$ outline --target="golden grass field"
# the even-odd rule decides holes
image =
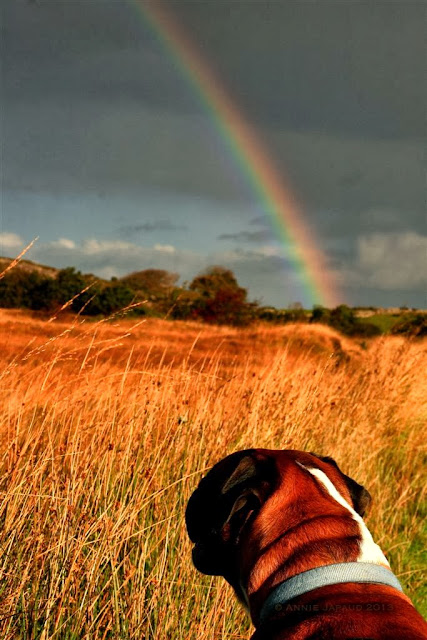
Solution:
[[[422,611],[425,535],[422,530],[426,515],[424,461],[427,408],[426,369],[426,342],[386,336],[364,344],[346,339],[327,327],[308,325],[238,329],[154,320],[123,319],[97,323],[70,316],[50,322],[19,311],[0,310],[1,425],[0,430],[0,637],[6,639],[91,639],[186,640],[247,639],[251,634],[249,622],[223,579],[200,576],[193,568],[184,523],[185,504],[203,472],[228,453],[246,447],[299,448],[333,456],[344,471],[367,487],[375,500],[367,523],[408,593]]]

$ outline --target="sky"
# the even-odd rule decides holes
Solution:
[[[307,306],[323,301],[319,289],[308,290],[291,256],[299,252],[298,239],[283,241],[254,185],[230,149],[209,109],[178,59],[147,18],[150,5],[140,0],[1,0],[1,120],[2,150],[0,229],[0,256],[15,257],[35,236],[39,238],[25,258],[57,267],[71,266],[106,279],[146,268],[162,268],[178,273],[185,282],[212,264],[232,269],[252,300],[282,308],[298,301]],[[298,207],[298,216],[324,259],[318,280],[332,283],[336,302],[359,306],[404,306],[427,308],[427,240],[425,164],[425,3],[416,1],[303,0],[164,0],[161,4],[173,23],[178,24],[259,142]]]

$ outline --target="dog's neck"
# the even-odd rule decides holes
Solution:
[[[312,506],[305,501],[297,501],[288,505],[276,518],[282,521],[282,527],[279,522],[275,528],[275,537],[263,543],[260,539],[251,556],[243,559],[246,570],[241,582],[246,602],[253,620],[257,621],[260,610],[269,594],[277,585],[290,578],[305,571],[327,565],[350,562],[372,563],[389,568],[388,562],[380,548],[373,540],[372,536],[362,518],[341,494],[326,474],[318,468],[302,467],[314,478],[319,487],[319,496],[314,496],[314,501]]]

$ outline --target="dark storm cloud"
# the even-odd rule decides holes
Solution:
[[[275,160],[308,210],[350,210],[353,216],[374,208],[402,210],[419,226],[425,199],[423,162],[425,91],[423,68],[423,8],[421,3],[253,2],[181,2],[165,2],[172,15],[180,22],[254,124],[259,125]],[[223,166],[227,154],[193,90],[132,5],[108,0],[88,3],[6,0],[2,7],[3,37],[2,43],[5,144],[3,186],[59,190],[110,189],[140,185],[225,199],[253,201],[250,185],[243,182],[237,165]]]
[[[173,1],[168,4],[209,59],[213,60],[221,76],[244,109],[256,123],[283,128],[310,130],[348,135],[393,138],[423,136],[426,93],[425,72],[425,4],[421,2],[391,2],[378,0],[374,2],[339,2],[327,0],[320,2],[231,2],[224,0],[211,3],[182,0],[178,5]]]
[[[384,229],[383,225],[392,224],[397,226],[412,224],[421,231],[425,228],[424,140],[381,140],[331,137],[323,134],[283,132],[269,132],[266,137],[281,170],[287,176],[296,194],[301,194],[302,209],[321,231],[323,226],[326,233],[352,233],[368,221],[366,212],[382,210],[382,220],[378,216],[372,222],[378,230]],[[347,176],[355,176],[350,184],[346,183]],[[387,219],[386,211],[393,214]]]
[[[156,39],[132,5],[108,0],[84,3],[39,1],[33,5],[24,0],[6,0],[2,10],[3,25],[2,36],[3,79],[7,101],[19,102],[29,98],[34,101],[49,99],[64,106],[69,100],[90,101],[112,100],[121,102],[133,100],[146,105],[190,113],[197,111],[197,106],[171,60],[163,52]]]
[[[289,2],[232,2],[221,0],[215,2],[169,1],[163,3],[213,65],[240,105],[255,123],[271,127],[386,138],[423,136],[426,90],[424,79],[424,31],[425,5],[421,2]],[[194,113],[199,106],[182,81],[171,58],[164,55],[153,33],[133,5],[106,0],[86,3],[6,0],[3,6],[2,52],[4,56],[3,73],[16,98],[42,96],[53,89],[64,96],[75,95],[76,88],[89,99],[96,97],[134,99],[158,108]]]
[[[180,225],[167,220],[156,220],[134,225],[123,225],[118,229],[118,233],[122,236],[132,236],[141,233],[151,233],[157,231],[180,231],[189,229],[187,225]]]

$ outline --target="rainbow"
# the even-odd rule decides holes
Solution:
[[[131,4],[141,13],[145,22],[170,55],[178,69],[195,91],[239,170],[248,182],[262,210],[268,217],[275,233],[283,247],[284,258],[291,264],[301,284],[304,305],[321,304],[327,306],[336,306],[339,294],[332,277],[325,267],[323,256],[303,219],[303,215],[283,177],[279,174],[262,143],[208,65],[203,59],[183,29],[157,1],[141,0],[131,0]]]

